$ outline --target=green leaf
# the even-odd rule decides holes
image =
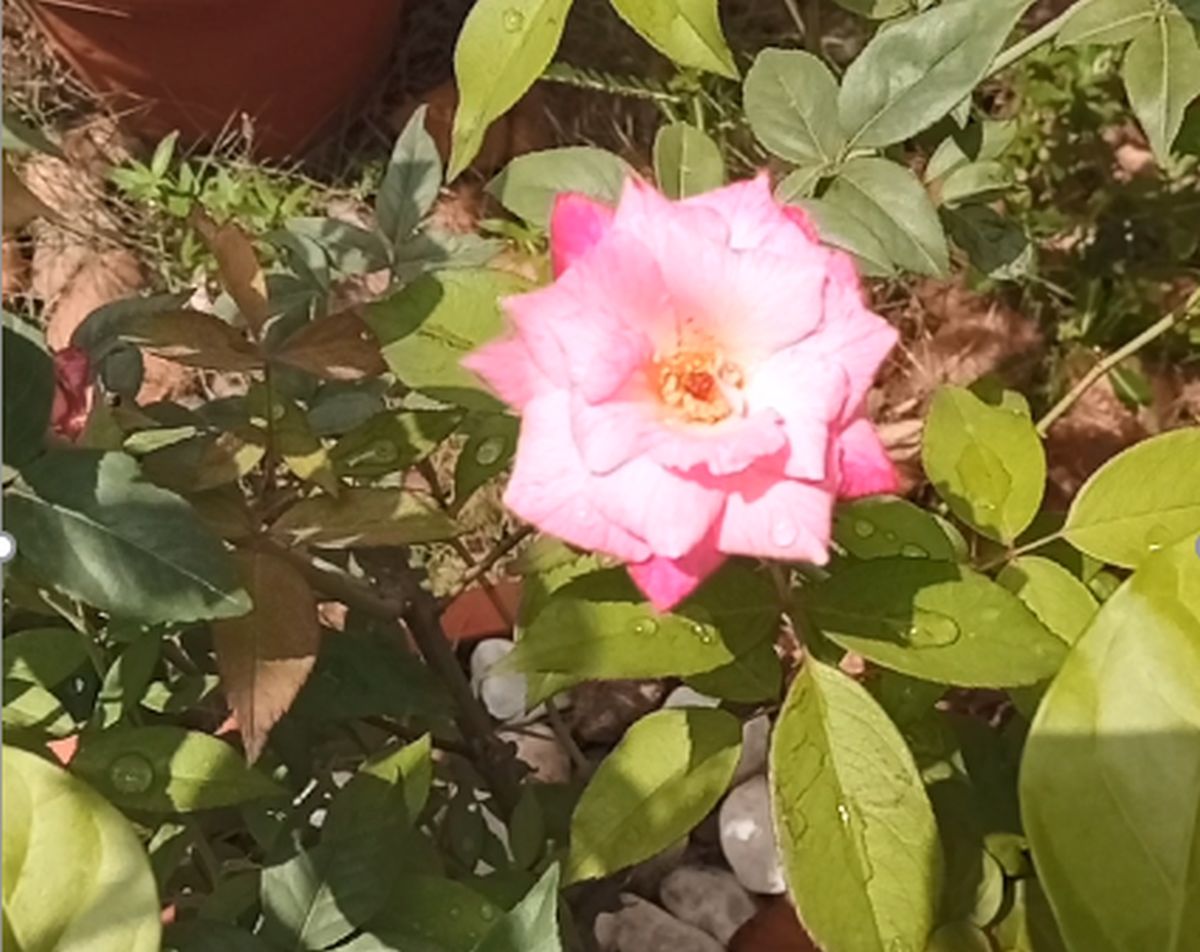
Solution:
[[[799,165],[786,175],[776,186],[774,194],[777,201],[784,204],[804,205],[806,199],[811,199],[827,170],[823,163],[815,162],[808,162]],[[868,238],[874,239],[868,233]],[[879,256],[883,257],[882,250]]]
[[[955,515],[988,537],[1010,544],[1030,523],[1040,507],[1045,488],[1046,472],[1045,452],[1029,414],[1028,406],[1020,395],[1006,390],[999,406],[990,405],[965,388],[944,386],[936,392],[926,419],[922,447],[922,462],[929,478]]]
[[[291,950],[320,950],[339,942],[355,930],[355,925],[341,911],[331,890],[324,888],[321,873],[312,854],[301,850],[286,861],[262,869],[260,896],[264,919],[263,934],[271,943],[272,947]]]
[[[62,738],[77,732],[78,725],[57,696],[38,684],[26,681],[5,679],[3,685],[3,706],[2,719],[5,732],[38,742],[51,738]]]
[[[49,688],[57,685],[82,666],[88,658],[85,636],[71,628],[33,628],[12,633],[3,639],[2,647],[3,677],[41,685]]]
[[[468,424],[469,437],[456,462],[454,480],[454,510],[459,512],[476,490],[507,468],[515,452],[519,428],[518,418],[505,414],[490,414]]]
[[[434,139],[426,130],[427,105],[416,110],[396,140],[376,201],[376,217],[379,228],[394,247],[412,233],[432,208],[438,196],[442,180],[442,162]]]
[[[940,205],[953,207],[960,205],[969,200],[980,202],[993,200],[1013,185],[1013,178],[1007,166],[1002,162],[995,160],[987,160],[963,165],[949,173],[941,184],[939,194]]]
[[[1035,614],[1045,627],[1068,645],[1074,645],[1097,613],[1099,604],[1087,586],[1058,563],[1040,556],[1022,556],[1007,565],[997,577],[997,582],[1017,596]]]
[[[558,864],[553,864],[546,870],[533,888],[511,911],[505,914],[474,952],[563,952],[559,937],[557,919],[559,872]]]
[[[387,243],[376,233],[337,219],[309,217],[289,219],[286,223],[287,230],[302,238],[314,241],[325,251],[334,267],[344,275],[363,274],[382,270],[388,267],[389,251]]]
[[[5,746],[3,750],[3,908],[5,948],[62,952],[158,952],[160,936],[159,902],[149,861],[131,825],[95,791],[56,766],[29,752]]]
[[[942,926],[931,936],[924,952],[992,952],[992,947],[986,934],[975,925],[969,922],[954,922]]]
[[[648,605],[623,568],[606,569],[585,575],[559,588],[525,626],[515,649],[506,662],[525,672],[562,673],[585,678],[638,678],[694,675],[730,666],[742,668],[756,651],[769,650],[780,613],[770,584],[743,568],[729,567],[672,613],[658,614]],[[778,677],[758,686],[765,695],[752,691],[751,701],[778,690]]]
[[[193,919],[183,922],[176,922],[166,928],[163,941],[163,952],[273,952],[272,947],[264,943],[262,939],[243,930],[222,922],[206,919]]]
[[[1092,44],[1119,45],[1133,39],[1152,25],[1156,19],[1158,7],[1153,0],[1090,0],[1090,2],[1077,4],[1074,11],[1063,24],[1055,39],[1057,46],[1068,46]]]
[[[625,182],[632,174],[630,167],[616,155],[598,148],[577,146],[533,152],[515,158],[487,185],[487,191],[507,209],[530,224],[545,229],[548,225],[555,197],[562,192],[579,193],[605,203],[615,205],[619,199]]]
[[[330,450],[330,458],[339,475],[361,477],[377,477],[408,468],[426,457],[447,437],[453,432],[462,418],[461,411],[419,410],[400,412],[388,411],[377,415],[344,435]]]
[[[978,687],[997,687],[1032,684],[1054,675],[1066,654],[1066,645],[1051,634],[1013,594],[974,571],[952,563],[900,557],[851,564],[806,591],[806,604],[814,622],[840,646],[902,673],[937,682]]]
[[[3,113],[3,152],[42,152],[61,159],[65,157],[59,148],[45,136],[43,132],[25,122],[6,108]]]
[[[847,208],[833,202],[819,199],[806,199],[795,203],[809,215],[822,241],[848,252],[854,256],[862,272],[867,276],[885,277],[895,275],[896,269],[891,256],[885,248],[884,244],[872,229]],[[850,204],[866,214],[870,211],[861,202],[855,202],[852,194]],[[809,188],[807,184],[792,182],[789,187]],[[785,179],[780,188],[789,181]]]
[[[738,78],[737,69],[721,29],[717,0],[657,0],[653,4],[641,0],[609,0],[617,13],[653,47],[682,66],[701,69],[731,78]]]
[[[956,562],[966,554],[965,542],[952,526],[933,514],[903,499],[884,496],[873,496],[840,505],[835,511],[833,535],[835,541],[851,555],[859,559],[900,556]]]
[[[1032,877],[1013,882],[1013,899],[1009,911],[995,926],[993,932],[1000,952],[1066,952],[1047,900],[1037,880]]]
[[[393,295],[369,306],[365,318],[382,345],[383,355],[390,369],[403,382],[438,399],[475,409],[498,410],[502,405],[486,391],[476,376],[461,366],[462,358],[483,343],[502,334],[505,328],[500,299],[530,289],[527,281],[515,275],[494,270],[463,270],[426,274]]]
[[[741,750],[741,726],[734,716],[718,709],[687,708],[656,711],[635,723],[594,773],[578,803],[572,818],[566,882],[605,876],[658,853],[686,834],[711,810],[728,787]]]
[[[222,544],[203,527],[183,499],[143,480],[133,459],[123,454],[86,451],[52,451],[22,470],[22,480],[5,493],[6,526],[16,539],[22,556],[39,574],[65,592],[103,610],[147,621],[185,621],[242,615],[251,608]]]
[[[447,177],[451,182],[462,173],[478,153],[489,125],[506,112],[520,99],[550,62],[559,44],[572,0],[481,0],[473,6],[459,35],[454,58],[459,100],[454,119],[451,155]]]
[[[987,73],[1010,32],[1032,0],[951,0],[878,33],[845,72],[838,100],[841,125],[849,137],[849,147],[881,147],[903,141],[935,123],[969,95]]]
[[[53,362],[45,347],[39,331],[5,312],[3,331],[3,460],[8,465],[19,466],[38,456],[43,450],[43,443],[50,421],[55,392],[55,372]]]
[[[1200,675],[1200,565],[1191,538],[1151,555],[1108,601],[1075,647],[1045,696],[1028,735],[1020,776],[1021,811],[1037,869],[1069,948],[1108,952],[1193,948],[1200,931],[1200,866],[1194,860],[1200,849],[1200,695],[1195,691]]]
[[[351,488],[343,491],[337,498],[320,495],[301,500],[281,515],[271,527],[271,533],[289,541],[324,548],[405,545],[449,539],[458,533],[455,523],[431,503],[404,490],[379,488]]]
[[[803,51],[767,49],[759,53],[745,80],[743,98],[747,121],[759,142],[772,153],[793,162],[831,165],[836,161],[845,142],[845,136],[839,123],[836,104],[838,91],[837,82],[828,68],[818,57]]]
[[[339,947],[340,952],[473,952],[497,921],[498,911],[490,902],[468,887],[457,881],[430,876],[403,877],[396,882],[382,913],[373,920],[362,935]]]
[[[930,182],[944,178],[967,164],[992,161],[1003,155],[1013,141],[1018,131],[1017,123],[1012,120],[986,120],[975,122],[963,129],[953,131],[943,139],[931,156],[924,171],[924,180]]]
[[[247,766],[237,750],[217,737],[172,726],[161,725],[142,727],[120,727],[94,734],[85,734],[70,768],[106,795],[112,802],[124,808],[160,812],[186,812],[223,807],[284,794],[283,789],[261,773]]]
[[[662,127],[657,134],[653,149],[653,159],[656,178],[659,187],[668,198],[681,199],[721,187],[725,182],[724,160],[717,144],[702,131],[687,123],[677,122]]]
[[[1137,35],[1127,48],[1122,67],[1122,77],[1131,106],[1148,138],[1153,152],[1160,163],[1167,161],[1174,141],[1180,130],[1188,105],[1200,95],[1200,44],[1194,26],[1178,12],[1172,11],[1159,14],[1152,27]]]
[[[833,952],[886,952],[922,949],[933,923],[940,887],[942,859],[934,816],[912,757],[893,724],[862,687],[839,671],[809,657],[794,680],[774,730],[769,765],[774,820],[786,881],[801,921],[818,945]]]
[[[838,6],[849,11],[870,19],[883,20],[890,19],[909,12],[913,6],[908,0],[835,0]]]
[[[934,207],[921,183],[909,169],[887,159],[868,157],[852,159],[841,168],[824,195],[824,201],[853,217],[876,238],[888,261],[902,268],[923,274],[944,275],[948,268],[948,253],[943,232]]]
[[[1105,464],[1084,484],[1073,501],[1062,532],[1070,543],[1085,553],[1103,561],[1126,567],[1135,567],[1154,551],[1200,532],[1200,481],[1196,477],[1196,460],[1200,458],[1200,427],[1190,427],[1161,434],[1138,443]]]
[[[943,209],[941,215],[943,223],[949,236],[967,255],[972,266],[991,279],[1013,281],[1028,275],[1035,267],[1035,250],[1028,235],[1016,221],[1001,215],[988,205],[968,205],[951,209]]]

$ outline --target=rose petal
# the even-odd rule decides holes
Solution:
[[[511,406],[520,409],[537,396],[551,388],[552,384],[532,358],[526,345],[520,338],[508,338],[491,342],[473,352],[462,360],[462,365],[476,374],[503,400]]]
[[[827,563],[831,526],[833,498],[829,485],[800,482],[783,477],[782,472],[760,464],[729,480],[735,485],[726,503],[718,537],[718,550],[730,555],[746,555],[794,561],[801,560],[820,565]]]
[[[599,241],[612,225],[615,211],[610,207],[579,193],[560,193],[555,200],[550,219],[550,251],[555,277],[559,276],[576,260],[587,254]]]
[[[717,570],[724,562],[725,556],[715,548],[713,532],[681,559],[654,557],[643,562],[630,564],[627,568],[632,579],[647,596],[657,610],[663,612],[669,611],[696,589],[705,578]]]
[[[899,489],[899,479],[894,466],[870,421],[861,416],[844,429],[837,438],[837,444],[840,474],[839,496],[849,498],[879,493],[893,493]]]

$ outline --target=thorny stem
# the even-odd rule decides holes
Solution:
[[[508,748],[495,737],[490,718],[476,697],[441,626],[437,603],[432,594],[421,587],[411,568],[406,565],[391,568],[400,597],[387,592],[384,587],[366,583],[333,566],[298,551],[267,543],[272,553],[281,556],[297,567],[313,586],[349,607],[388,621],[403,621],[426,662],[440,678],[455,701],[459,728],[479,758],[479,767],[496,797],[498,805],[506,816],[514,809],[520,794],[514,760]]]
[[[1200,313],[1200,290],[1192,295],[1188,302],[1179,310],[1167,315],[1124,345],[1101,360],[1084,375],[1067,394],[1039,419],[1036,429],[1040,436],[1045,437],[1054,423],[1064,415],[1091,386],[1116,366],[1171,329],[1177,324]]]
[[[1062,13],[999,54],[986,75],[991,78],[1009,67],[1030,53],[1054,39],[1069,19],[1097,0],[1081,0],[1071,5]]]

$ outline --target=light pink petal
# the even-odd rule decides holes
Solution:
[[[772,455],[782,449],[786,441],[779,415],[769,410],[743,417],[733,417],[713,425],[692,425],[671,418],[642,378],[636,378],[618,397],[605,402],[593,404],[577,396],[572,400],[572,430],[576,444],[586,466],[596,474],[608,473],[638,456],[646,455],[666,467],[680,471],[702,467],[716,477],[739,472],[763,457]]]
[[[794,249],[803,254],[806,247],[818,244],[817,233],[807,214],[799,208],[780,204],[773,196],[768,173],[762,172],[752,179],[740,181],[684,200],[683,206],[705,208],[718,213],[730,229],[730,246],[736,250],[766,248],[782,254]]]
[[[652,554],[646,543],[606,518],[593,503],[594,479],[586,470],[574,449],[570,434],[568,396],[563,391],[550,391],[531,401],[524,409],[513,473],[504,496],[504,502],[515,514],[546,532],[582,548],[609,554],[626,561],[644,561]]]
[[[899,480],[895,469],[871,422],[864,417],[860,417],[843,430],[837,438],[840,475],[839,496],[849,498],[880,493],[893,493],[899,489]]]
[[[831,426],[842,414],[848,391],[847,375],[835,361],[817,359],[803,341],[772,356],[756,369],[748,382],[746,393],[751,410],[772,409],[781,416],[789,450],[784,467],[784,476],[818,482],[825,478]]]
[[[696,589],[705,578],[717,570],[724,562],[725,556],[717,550],[711,534],[680,560],[655,557],[645,561],[628,565],[629,574],[635,583],[647,596],[657,611],[664,612],[671,610]]]
[[[555,277],[559,276],[576,260],[584,255],[594,247],[611,226],[614,215],[613,209],[584,195],[576,193],[561,193],[556,196],[550,219],[550,251]]]
[[[824,317],[820,327],[800,345],[817,360],[834,360],[844,368],[849,380],[849,389],[846,402],[846,413],[857,413],[880,367],[898,340],[898,331],[883,318],[870,311],[863,302],[861,286],[853,261],[845,253],[833,252],[829,264],[829,275],[824,298]]]
[[[724,492],[710,482],[691,478],[664,468],[646,457],[638,457],[608,474],[592,477],[590,495],[598,510],[610,521],[623,529],[631,536],[644,540],[655,555],[677,559],[689,552],[703,539],[719,516],[724,502]]]
[[[462,365],[476,374],[502,399],[511,406],[520,409],[539,394],[549,389],[552,384],[532,357],[523,341],[518,338],[507,338],[494,341],[476,350],[462,360]]]
[[[757,466],[728,481],[735,487],[727,500],[718,535],[718,548],[729,555],[745,555],[822,564],[827,563],[832,517],[833,493],[827,485],[791,480],[766,466]]]
[[[728,247],[730,236],[729,226],[724,217],[712,209],[691,203],[670,201],[657,190],[643,182],[633,178],[626,180],[613,222],[613,228],[635,238],[661,260],[669,256],[681,231],[694,237],[700,238],[722,247]]]

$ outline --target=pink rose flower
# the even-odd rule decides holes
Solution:
[[[875,374],[897,339],[896,330],[866,308],[855,267],[848,255],[822,245],[803,211],[776,203],[763,176],[674,203],[643,183],[630,181],[615,211],[580,195],[559,195],[551,219],[551,249],[556,278],[552,285],[503,302],[515,332],[470,354],[464,363],[522,415],[520,439],[504,502],[521,518],[577,546],[618,557],[658,610],[672,608],[732,554],[825,564],[835,499],[896,489],[896,473],[865,412],[865,399]]]
[[[78,438],[85,426],[91,409],[93,394],[90,365],[87,352],[75,346],[70,346],[53,354],[55,378],[55,390],[51,414],[51,429],[55,434],[72,442]]]

